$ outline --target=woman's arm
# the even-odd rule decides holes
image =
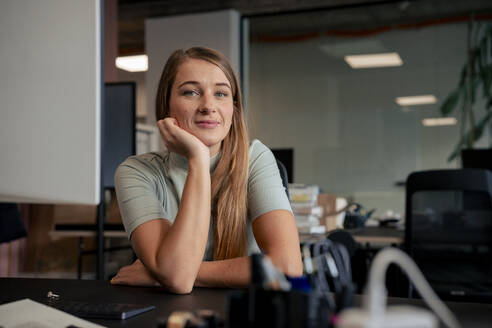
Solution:
[[[257,242],[259,246],[270,258],[275,266],[289,276],[298,276],[302,275],[302,263],[297,229],[295,223],[292,213],[285,210],[275,210],[264,214],[257,218],[253,224],[253,231]],[[250,283],[251,275],[250,257],[245,257],[216,261],[206,261],[201,263],[195,283],[195,286],[207,287],[245,287]],[[158,284],[149,274],[143,265],[138,260],[130,266],[122,268],[113,282],[118,283],[136,285],[145,285],[150,286]]]
[[[287,210],[275,210],[266,213],[258,217],[253,224],[253,231],[258,245],[266,255],[268,255],[274,265],[287,275],[294,277],[302,275],[303,270],[298,231],[293,214]]]
[[[290,276],[298,276],[302,275],[302,262],[301,258],[298,234],[294,218],[291,212],[286,210],[273,210],[258,217],[253,224],[253,232],[258,245],[263,252],[270,257],[273,264],[284,273]],[[227,260],[207,262],[203,262],[198,273],[197,279],[195,284],[198,286],[213,287],[246,287],[250,282],[250,257],[242,257]]]
[[[131,238],[132,245],[138,257],[150,273],[160,284],[177,293],[187,293],[191,291],[200,267],[207,242],[210,219],[211,190],[210,173],[210,154],[208,148],[197,138],[177,126],[176,120],[169,118],[158,122],[159,128],[163,139],[168,149],[186,156],[188,160],[189,169],[177,215],[172,226],[168,220],[152,220],[142,224],[133,231]]]

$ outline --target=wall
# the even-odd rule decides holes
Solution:
[[[147,98],[146,93],[145,80],[146,72],[129,72],[121,69],[117,69],[118,82],[136,82],[136,114],[137,120],[141,121],[145,121],[147,116]]]
[[[457,163],[448,163],[446,160],[458,138],[458,126],[436,127],[423,127],[421,118],[439,116],[439,105],[457,84],[461,68],[465,58],[466,24],[453,24],[410,30],[387,32],[368,38],[320,38],[302,42],[282,43],[250,43],[249,96],[247,110],[252,137],[260,139],[272,148],[293,147],[295,152],[294,169],[295,182],[317,184],[326,192],[351,196],[368,207],[376,207],[380,215],[390,208],[402,213],[404,208],[404,187],[397,187],[395,183],[404,181],[409,173],[416,170],[456,167]],[[353,70],[343,60],[343,54],[365,52],[398,51],[404,63],[402,67]],[[433,93],[438,99],[438,104],[402,108],[395,103],[394,97]]]

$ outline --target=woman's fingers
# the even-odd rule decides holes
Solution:
[[[176,119],[168,117],[157,122],[162,139],[165,145],[169,150],[183,155],[189,159],[197,155],[201,157],[203,156],[209,158],[210,153],[207,146],[195,136],[186,130],[182,129],[179,125]]]
[[[122,267],[118,272],[116,276],[111,279],[111,284],[118,285],[146,286],[154,286],[158,284],[154,278],[153,278],[140,260],[136,260],[132,265]]]

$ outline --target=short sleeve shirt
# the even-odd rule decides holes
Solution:
[[[148,221],[156,219],[166,219],[173,223],[177,214],[188,171],[188,163],[186,158],[175,153],[166,151],[148,153],[130,157],[123,162],[118,168],[115,175],[115,184],[117,197],[124,226],[129,238],[134,230],[140,225]],[[281,180],[276,161],[271,151],[257,139],[250,143],[247,191],[247,199],[248,217],[247,221],[248,241],[248,255],[260,251],[252,231],[252,224],[256,218],[268,212],[281,209],[291,211],[291,207]],[[213,233],[210,227],[204,260],[213,260]],[[220,157],[220,153],[211,158],[210,170],[211,174],[216,166]],[[211,217],[211,228],[213,223],[213,217]]]

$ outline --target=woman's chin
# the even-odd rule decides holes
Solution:
[[[209,148],[210,152],[211,157],[212,156],[214,155],[220,150],[221,142],[220,140],[201,139],[200,140]]]
[[[214,136],[198,134],[195,134],[196,137],[204,144],[208,147],[210,148],[215,146],[216,145],[221,143],[222,141],[222,139],[218,137]]]

